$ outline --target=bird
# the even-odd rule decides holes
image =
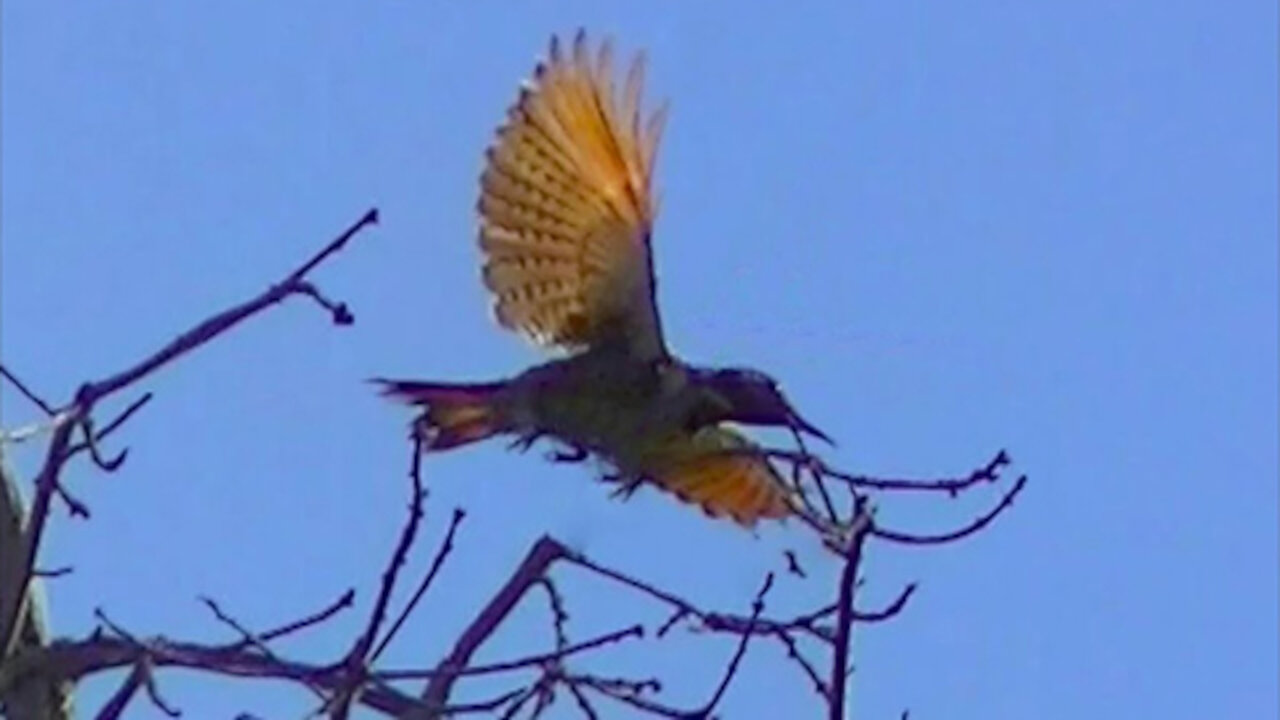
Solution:
[[[593,53],[584,30],[578,30],[569,49],[553,34],[546,58],[537,64],[531,81],[523,84],[486,153],[477,207],[483,283],[493,297],[493,317],[501,327],[525,336],[538,346],[564,354],[512,377],[492,382],[445,382],[374,378],[385,396],[422,409],[413,426],[426,452],[444,451],[501,435],[515,436],[511,446],[525,449],[547,435],[570,449],[554,456],[565,461],[594,455],[611,465],[626,494],[649,482],[715,517],[728,517],[749,528],[762,519],[781,519],[795,512],[795,497],[753,441],[726,423],[784,427],[832,441],[798,413],[772,377],[752,368],[697,367],[674,357],[666,345],[657,304],[651,239],[659,205],[653,186],[656,155],[668,111],[665,103],[649,114],[642,106],[646,61],[643,51],[633,57],[620,90],[615,86],[612,43],[606,38]]]

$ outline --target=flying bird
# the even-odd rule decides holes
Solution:
[[[641,107],[646,59],[637,53],[620,88],[615,87],[612,48],[607,40],[593,53],[580,30],[568,52],[553,35],[548,55],[521,90],[487,152],[478,205],[483,282],[492,295],[496,322],[544,347],[568,353],[501,382],[459,383],[377,379],[385,395],[423,409],[415,424],[427,451],[441,451],[506,434],[526,449],[538,437],[551,436],[584,457],[591,453],[613,465],[628,489],[648,481],[715,516],[728,516],[749,527],[761,519],[785,517],[795,511],[790,490],[750,440],[722,422],[787,427],[831,440],[799,415],[770,376],[747,368],[699,368],[680,361],[667,350],[655,297],[651,234],[659,206],[652,188],[656,154],[666,116],[666,105],[647,115]]]

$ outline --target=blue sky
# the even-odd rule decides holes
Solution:
[[[664,201],[656,237],[659,294],[669,342],[691,361],[756,365],[776,375],[809,417],[841,441],[830,461],[863,473],[933,475],[966,472],[1004,446],[1033,481],[1016,508],[980,537],[936,551],[871,546],[864,599],[874,606],[914,579],[922,589],[897,621],[858,631],[852,697],[859,718],[911,718],[1272,717],[1277,715],[1277,18],[1274,3],[1103,3],[682,4],[312,3],[307,9],[239,1],[210,4],[51,5],[3,4],[3,239],[0,331],[5,363],[56,402],[81,381],[113,372],[208,313],[257,292],[375,204],[384,220],[315,277],[356,312],[356,326],[335,329],[306,302],[289,302],[143,384],[157,398],[120,436],[132,449],[126,470],[107,477],[76,464],[67,480],[95,512],[91,523],[56,517],[41,563],[76,567],[49,587],[57,631],[86,633],[96,605],[136,633],[226,638],[195,596],[211,593],[244,622],[260,628],[309,612],[356,585],[361,610],[280,648],[316,660],[338,655],[358,628],[404,514],[407,413],[376,398],[360,380],[375,373],[482,379],[517,372],[540,355],[489,322],[471,216],[484,145],[551,34],[584,26],[651,55],[651,95],[673,101],[658,177]],[[555,467],[491,444],[432,459],[427,530],[410,569],[422,573],[455,505],[470,510],[446,574],[387,658],[396,667],[431,665],[542,532],[706,605],[742,611],[783,547],[807,558],[811,579],[779,578],[768,611],[785,617],[830,596],[837,572],[798,527],[748,535],[649,492],[617,504],[579,468]],[[600,652],[592,668],[642,675],[664,668],[669,702],[696,705],[713,686],[732,644],[684,634]],[[194,717],[298,717],[312,698],[291,688],[162,675],[165,694]],[[815,702],[803,676],[772,646],[751,653],[723,708],[725,717],[768,717]],[[663,616],[663,609],[573,572],[560,572],[578,638]],[[886,501],[880,519],[904,530],[953,528],[994,498],[983,492],[957,502]],[[480,656],[491,660],[545,645],[549,626],[534,602]],[[5,387],[5,427],[37,417]],[[85,685],[81,712],[94,713],[115,679]],[[15,460],[29,472],[39,452],[24,446]]]

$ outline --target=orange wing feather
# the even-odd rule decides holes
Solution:
[[[491,147],[481,179],[479,243],[485,255],[482,278],[495,299],[495,315],[501,326],[520,332],[540,344],[579,348],[620,342],[634,356],[649,358],[666,355],[653,293],[649,239],[657,207],[651,191],[654,160],[665,113],[660,109],[642,123],[643,55],[634,59],[621,98],[614,92],[611,45],[606,41],[593,59],[588,50],[585,34],[578,32],[569,56],[553,36],[548,59],[538,65],[532,85],[523,89]]]
[[[794,513],[790,490],[768,461],[761,456],[749,454],[752,444],[742,436],[728,428],[708,427],[694,435],[672,440],[665,444],[661,452],[653,456],[651,478],[653,483],[685,502],[699,505],[711,517],[730,517],[743,526],[752,527],[761,519],[780,519]]]

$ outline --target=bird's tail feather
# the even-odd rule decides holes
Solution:
[[[371,381],[380,386],[382,395],[403,403],[423,408],[423,414],[414,422],[414,432],[422,436],[426,451],[440,451],[484,440],[507,430],[495,400],[507,383],[502,382],[480,383],[445,383],[375,378]]]

